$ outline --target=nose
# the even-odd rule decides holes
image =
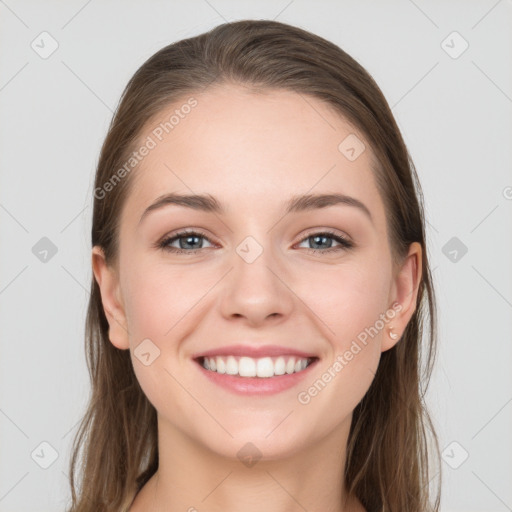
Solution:
[[[295,296],[290,285],[291,278],[285,267],[269,248],[261,251],[254,259],[256,247],[249,241],[246,245],[242,243],[233,255],[233,267],[224,280],[221,302],[221,312],[226,319],[231,319],[235,318],[244,319],[247,324],[253,326],[260,326],[270,319],[274,322],[287,318],[293,309],[294,300]]]

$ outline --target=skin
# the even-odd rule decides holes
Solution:
[[[414,312],[421,273],[421,245],[414,243],[400,266],[392,261],[386,223],[386,213],[370,167],[373,155],[369,146],[355,161],[349,161],[337,147],[351,132],[363,136],[321,100],[278,89],[257,94],[241,86],[224,84],[194,96],[199,103],[133,171],[136,184],[127,198],[121,215],[119,260],[116,266],[108,266],[99,247],[92,248],[92,263],[110,328],[109,339],[120,350],[130,350],[137,380],[158,413],[160,467],[136,497],[130,511],[155,510],[261,511],[290,512],[298,510],[359,512],[365,510],[357,499],[348,499],[342,482],[347,441],[353,410],[367,392],[379,364],[380,354],[396,344]],[[242,397],[210,383],[190,356],[194,353],[244,341],[265,345],[276,344],[316,353],[320,359],[312,375],[293,388],[271,396]],[[298,402],[297,394],[312,385],[365,328],[371,326],[397,302],[402,310],[306,405]],[[371,212],[371,221],[358,209],[344,204],[283,216],[284,202],[297,193],[344,193],[362,201]],[[228,207],[224,216],[171,205],[153,211],[139,224],[142,213],[157,197],[166,192],[211,194]],[[184,228],[201,229],[209,239],[198,239],[203,248],[194,254],[175,254],[153,247],[159,240]],[[146,367],[132,351],[147,337],[160,349],[160,356]],[[308,237],[328,228],[354,242],[352,249],[344,249],[332,238],[316,247]],[[249,265],[235,250],[250,235],[262,246],[263,253]],[[241,463],[236,453],[249,441],[262,453],[262,458],[250,468]],[[179,105],[172,105],[160,118],[166,120]],[[389,326],[400,336],[395,341],[389,335]],[[327,248],[337,246],[341,250],[326,254]],[[149,127],[140,140],[152,134]],[[171,246],[179,248],[179,239]]]

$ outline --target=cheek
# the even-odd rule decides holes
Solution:
[[[371,260],[366,263],[359,262],[352,264],[332,266],[324,272],[315,273],[315,279],[308,279],[307,292],[305,287],[303,293],[307,304],[319,319],[325,323],[326,328],[325,332],[336,350],[345,350],[346,346],[361,333],[375,324],[391,304],[387,304],[391,282],[391,275],[385,262],[378,262]],[[379,321],[378,326],[382,327]]]
[[[374,261],[370,263],[340,266],[331,272],[317,275],[316,280],[311,280],[310,293],[306,302],[316,315],[326,327],[323,331],[325,338],[329,341],[328,352],[317,375],[303,387],[297,397],[298,401],[312,417],[327,417],[325,428],[335,428],[357,405],[368,391],[378,367],[381,354],[381,341],[386,324],[381,320],[381,315],[386,314],[391,275],[385,262]]]
[[[173,414],[182,414],[186,417],[190,417],[191,413],[182,407],[187,403],[186,397],[181,396],[181,389],[172,376],[176,374],[178,353],[180,337],[187,335],[187,314],[193,310],[194,305],[204,293],[193,281],[193,273],[190,273],[191,280],[186,279],[187,286],[184,290],[183,272],[168,268],[162,268],[159,264],[147,265],[139,264],[136,269],[127,274],[125,311],[127,315],[132,363],[137,379],[147,398],[158,411],[166,411],[171,403],[173,404]]]
[[[185,272],[183,268],[172,268],[168,266],[153,263],[147,265],[141,264],[127,273],[126,287],[127,297],[125,307],[130,333],[131,344],[137,344],[140,337],[158,340],[162,340],[169,335],[174,326],[189,312],[205,293],[207,289],[204,281],[198,273],[193,271]]]
[[[129,299],[126,304],[126,312],[129,329],[131,346],[136,346],[142,339],[147,338],[154,340],[158,340],[172,325],[173,300],[177,300],[176,295],[170,292],[171,289],[156,283],[152,283],[152,277],[146,274],[144,279],[135,278],[131,284],[136,292],[129,294]]]

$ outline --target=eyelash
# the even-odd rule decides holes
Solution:
[[[156,244],[157,248],[176,254],[180,254],[184,253],[189,254],[194,254],[204,249],[204,248],[188,250],[174,248],[169,246],[168,244],[186,236],[196,235],[207,240],[211,243],[213,243],[206,235],[200,232],[184,230],[169,237],[166,237]],[[354,244],[342,236],[333,232],[328,230],[326,230],[319,232],[314,232],[301,239],[299,243],[301,243],[310,238],[317,236],[325,236],[328,238],[332,238],[340,244],[339,246],[326,249],[305,249],[308,251],[314,253],[329,253],[341,250],[347,250],[353,248]]]

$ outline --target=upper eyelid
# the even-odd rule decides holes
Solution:
[[[173,240],[190,235],[198,235],[208,240],[213,243],[213,241],[210,236],[197,229],[187,229],[185,230],[179,231],[175,233],[162,237],[162,241],[169,240]]]

